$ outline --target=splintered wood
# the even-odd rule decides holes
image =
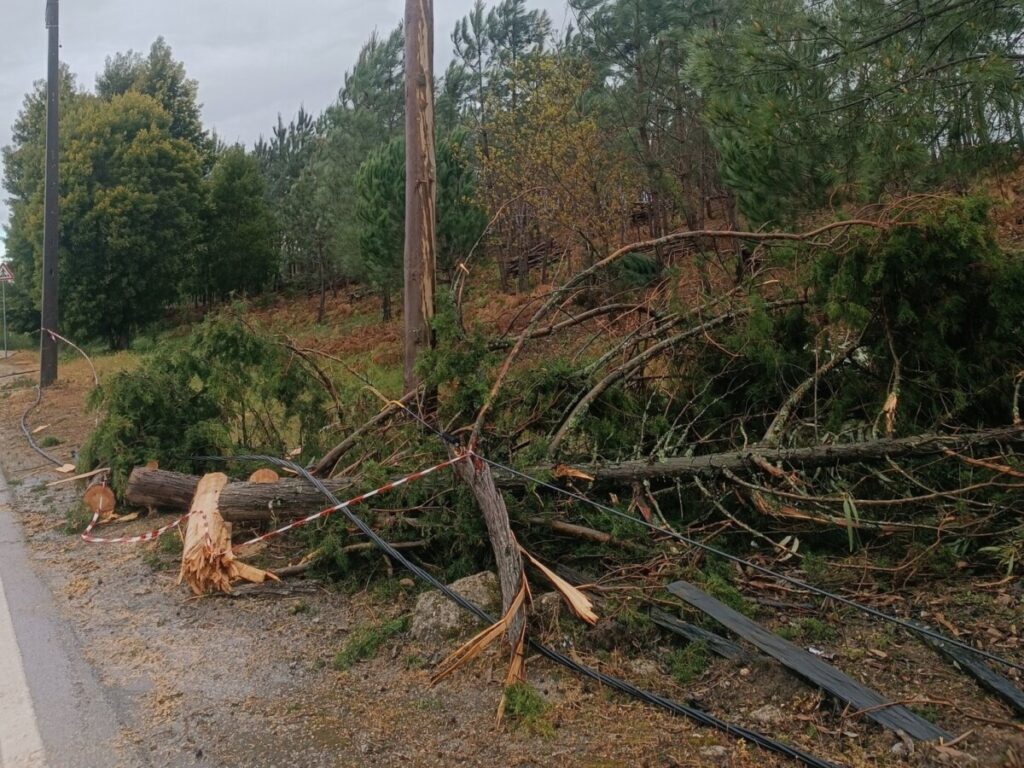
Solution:
[[[278,580],[274,574],[248,565],[236,559],[231,550],[231,524],[224,521],[218,509],[218,499],[229,478],[222,473],[210,473],[200,480],[192,503],[186,531],[179,582],[185,582],[196,596],[215,591],[229,593],[233,581],[244,580],[260,584],[268,579]]]

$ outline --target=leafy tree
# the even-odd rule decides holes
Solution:
[[[31,332],[39,328],[40,283],[34,260],[38,250],[34,237],[41,229],[41,221],[32,221],[33,217],[41,217],[45,158],[46,81],[35,82],[33,89],[24,98],[22,107],[12,127],[12,144],[3,148],[3,186],[9,196],[10,217],[5,229],[5,243],[6,255],[17,278],[15,283],[7,286],[8,318],[11,327],[22,332]],[[80,96],[74,77],[66,66],[61,65],[59,77],[59,96],[63,111],[62,126],[67,124],[66,113],[73,111],[75,103]]]
[[[456,70],[448,69],[452,79],[466,80],[462,95],[466,103],[466,110],[473,118],[483,153],[488,154],[488,143],[485,127],[486,123],[487,89],[490,74],[491,48],[490,30],[483,0],[476,0],[470,13],[457,22],[451,36],[455,57],[452,65]],[[446,86],[450,78],[447,73],[445,80]]]
[[[196,295],[205,295],[209,298],[225,298],[234,292],[257,293],[271,282],[277,270],[277,257],[275,221],[266,198],[266,185],[257,160],[238,145],[220,154],[207,181],[207,206],[204,217],[205,231],[205,253],[197,262],[194,273]]]
[[[356,214],[359,225],[360,277],[381,292],[383,320],[391,319],[391,293],[402,285],[405,199],[405,139],[397,138],[370,154],[356,175]],[[437,209],[438,269],[450,273],[459,259],[466,255],[481,233],[485,223],[484,214],[473,202],[475,184],[465,133],[459,132],[437,146]]]
[[[443,97],[458,92],[463,100],[462,108],[474,127],[479,145],[485,157],[489,152],[489,140],[487,132],[490,111],[504,101],[514,111],[518,100],[517,81],[510,76],[530,57],[542,53],[551,34],[551,24],[546,12],[526,9],[525,0],[503,0],[488,11],[483,0],[476,0],[470,13],[457,22],[451,36],[455,58],[445,77],[445,89],[438,101],[440,107],[450,108]]]
[[[208,136],[202,126],[197,82],[187,76],[183,63],[174,59],[172,50],[162,36],[153,41],[147,57],[131,50],[107,58],[104,70],[96,79],[96,94],[107,101],[132,90],[153,97],[170,116],[169,132],[172,138],[188,140],[199,152],[209,152]]]
[[[186,472],[223,470],[223,466],[195,460],[194,456],[254,452],[280,455],[300,445],[304,458],[317,455],[328,397],[318,380],[275,339],[229,313],[211,315],[182,341],[169,341],[143,359],[137,370],[123,371],[108,378],[90,396],[90,406],[103,408],[103,419],[79,453],[79,466],[91,468],[100,464],[111,467],[114,490],[122,490],[133,467],[157,459],[162,467]]]
[[[382,319],[386,321],[392,318],[391,293],[402,284],[405,196],[404,190],[405,168],[404,140],[396,139],[370,153],[356,175],[356,215],[360,226],[359,233],[362,278],[380,292],[382,303]]]
[[[504,109],[494,114],[488,129],[492,142],[490,156],[481,158],[484,198],[490,211],[500,212],[498,227],[508,251],[526,254],[530,240],[553,238],[567,246],[582,245],[589,259],[607,253],[620,236],[621,227],[637,195],[638,183],[632,167],[612,141],[608,141],[585,96],[593,83],[589,73],[577,71],[546,56],[522,67],[514,85],[523,96],[519,110]],[[528,288],[526,263],[519,263],[520,290]]]
[[[352,71],[345,73],[344,82],[339,101],[341,106],[358,111],[364,111],[375,116],[384,135],[389,137],[402,128],[404,117],[404,28],[400,24],[385,38],[379,37],[375,30],[360,52]]]
[[[304,202],[293,199],[293,191],[300,177],[314,155],[324,127],[324,120],[315,118],[301,106],[296,117],[286,125],[279,114],[269,142],[261,136],[254,149],[254,154],[259,161],[266,179],[267,200],[270,204],[277,222],[279,259],[286,280],[307,280],[310,272],[307,268],[312,258],[303,207]]]
[[[127,348],[134,330],[159,317],[178,296],[178,282],[194,246],[202,197],[199,155],[189,142],[170,136],[170,117],[153,98],[132,91],[107,101],[83,96],[67,114],[63,135],[61,179],[61,314],[65,328],[80,338],[104,338],[115,348]],[[26,211],[26,226],[35,250],[35,264],[41,265],[42,201],[38,195]]]
[[[522,71],[521,66],[531,57],[542,53],[551,32],[550,20],[545,11],[526,10],[526,0],[502,0],[488,12],[487,32],[491,45],[491,80],[492,92],[514,112],[518,106],[519,96],[519,81],[517,75]]]
[[[681,214],[690,228],[702,228],[710,201],[723,197],[716,160],[702,122],[703,98],[684,72],[694,31],[709,25],[714,20],[706,2],[682,3],[665,0],[571,0],[581,24],[580,46],[595,74],[595,107],[604,130],[623,138],[639,173],[645,177],[651,236],[659,236],[672,228],[673,214]]]
[[[346,277],[359,279],[362,275],[359,240],[359,226],[356,210],[357,202],[356,177],[360,167],[372,151],[381,145],[382,139],[377,116],[365,109],[352,109],[339,104],[328,110],[326,117],[328,124],[327,136],[312,161],[317,164],[315,198],[310,202],[322,210],[327,229],[327,252],[330,256],[332,267],[337,269]]]

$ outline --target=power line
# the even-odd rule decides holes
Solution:
[[[479,455],[474,451],[470,451],[474,456],[494,468],[511,474],[536,485],[589,505],[595,508],[707,552],[818,595],[835,601],[878,619],[898,625],[912,632],[964,650],[1013,669],[1024,671],[1023,665],[984,650],[975,648],[961,641],[851,599],[771,569],[698,540],[658,526],[645,520],[518,470],[514,468]],[[438,429],[402,403],[397,403],[403,410],[425,428],[449,444],[457,443],[456,438]]]
[[[649,691],[643,690],[624,680],[606,674],[578,662],[532,638],[528,643],[538,652],[554,662],[593,680],[649,704],[752,743],[764,749],[794,759],[811,768],[839,768],[834,764],[752,730],[725,721],[699,709],[684,705]],[[420,579],[439,591],[462,608],[489,624],[495,624],[494,618],[458,593],[412,562],[374,531],[367,523],[344,504],[317,478],[303,467],[290,461],[269,456],[253,455],[242,455],[230,457],[195,457],[208,460],[270,463],[295,472],[314,487],[342,512],[349,520],[381,550]]]

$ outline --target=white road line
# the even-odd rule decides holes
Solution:
[[[31,698],[21,661],[21,657],[2,581],[0,577],[0,768],[40,768],[45,765],[42,742],[37,726]]]

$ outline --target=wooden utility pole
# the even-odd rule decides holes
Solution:
[[[415,390],[419,384],[415,371],[416,362],[421,351],[432,347],[432,322],[434,314],[434,286],[436,267],[436,167],[434,137],[433,58],[433,0],[406,0],[405,23],[405,113],[406,159],[404,273],[404,379],[406,393]]]
[[[436,170],[435,160],[432,63],[433,59],[433,0],[406,0],[405,28],[406,186],[404,269],[405,354],[404,359],[405,391],[415,392],[419,383],[414,369],[420,352],[431,347],[433,342],[431,324],[434,314],[434,287],[436,267]],[[472,491],[485,519],[498,570],[505,612],[509,609],[525,582],[522,559],[509,520],[504,500],[496,489],[489,467],[484,461],[475,460],[456,464],[456,471]],[[521,606],[506,630],[510,646],[521,651],[526,612]]]
[[[45,387],[53,383],[57,376],[57,341],[46,330],[58,331],[59,261],[58,257],[59,235],[59,194],[58,144],[59,84],[59,0],[47,0],[46,6],[45,23],[48,33],[48,55],[44,216],[44,224],[40,358],[40,387]]]

